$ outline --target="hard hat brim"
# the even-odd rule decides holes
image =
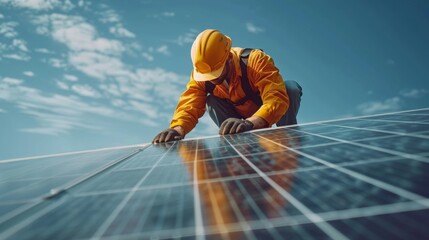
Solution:
[[[195,81],[210,81],[215,79],[219,77],[222,73],[225,67],[225,64],[223,64],[221,68],[218,69],[208,73],[202,73],[198,72],[195,68],[193,71],[193,77]]]

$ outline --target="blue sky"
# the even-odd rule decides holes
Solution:
[[[0,0],[0,159],[4,159],[126,145],[150,142],[155,134],[168,126],[180,94],[184,90],[192,68],[189,52],[193,40],[198,33],[207,28],[217,28],[233,39],[233,46],[261,48],[273,58],[284,78],[296,80],[302,85],[304,93],[298,119],[300,123],[418,108],[428,107],[429,85],[429,1],[378,0],[374,1],[335,0],[323,1],[188,1],[159,0],[154,1],[22,0]],[[208,117],[204,116],[188,137],[215,135],[218,130]]]

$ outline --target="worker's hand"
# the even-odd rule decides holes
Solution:
[[[247,131],[252,130],[254,126],[253,123],[247,120],[244,120],[236,118],[228,118],[221,124],[219,132],[220,135],[230,134],[239,133]]]
[[[165,142],[181,140],[182,138],[182,137],[179,132],[172,128],[167,128],[156,135],[152,142],[153,143],[161,143]]]

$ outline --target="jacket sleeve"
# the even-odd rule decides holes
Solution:
[[[186,91],[182,93],[177,106],[171,122],[170,127],[180,126],[184,129],[185,135],[191,131],[195,127],[198,122],[198,119],[204,115],[206,102],[206,96],[207,94],[204,87],[200,85],[191,77],[190,81],[188,82]]]
[[[289,107],[289,100],[283,79],[274,63],[273,59],[270,56],[259,50],[255,50],[250,54],[248,62],[248,76],[250,80],[260,93],[263,104],[253,116],[259,116],[266,120],[270,126],[277,122],[285,114]]]

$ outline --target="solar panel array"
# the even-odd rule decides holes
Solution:
[[[208,137],[155,145],[146,145],[33,158],[4,160],[0,162],[0,239],[429,239],[429,108],[411,111],[287,127],[266,129],[233,135]]]

